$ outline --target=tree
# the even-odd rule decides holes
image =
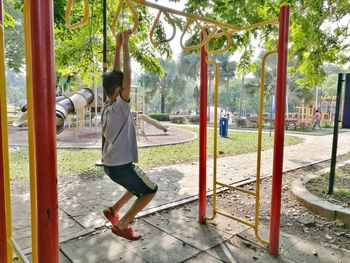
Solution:
[[[320,0],[289,0],[287,1],[291,6],[291,14],[290,35],[291,47],[289,50],[289,58],[295,58],[295,63],[290,68],[289,73],[298,77],[297,84],[305,87],[312,88],[323,81],[325,78],[325,72],[322,65],[326,62],[341,65],[347,64],[350,47],[348,39],[350,35],[349,28],[349,18],[350,2],[347,0],[332,0],[328,1]],[[252,24],[271,19],[273,17],[277,17],[280,5],[285,1],[275,0],[271,1],[251,0],[234,1],[232,0],[188,0],[186,7],[186,11],[221,21],[232,25],[243,26]],[[245,31],[239,34],[232,34],[233,45],[231,46],[230,51],[243,50],[243,53],[252,49],[252,45],[253,39],[267,50],[271,50],[276,49],[277,43],[277,26],[266,26],[261,28],[252,30]],[[217,41],[218,46],[223,45],[223,41]],[[241,61],[247,57],[242,56]]]
[[[148,73],[143,74],[141,78],[145,84],[147,97],[146,103],[148,102],[156,104],[161,104],[159,109],[162,113],[165,112],[170,112],[174,109],[180,107],[185,104],[188,100],[186,97],[187,84],[184,78],[179,75],[177,71],[177,65],[175,61],[160,59],[160,63],[164,71],[163,77],[154,74]]]
[[[89,11],[90,15],[88,24],[79,28],[74,30],[70,30],[65,27],[65,12],[67,0],[54,0],[54,23],[56,66],[57,74],[65,78],[79,75],[85,83],[90,84],[94,81],[99,81],[102,69],[101,65],[102,61],[102,8],[103,1],[89,1]],[[139,14],[139,31],[130,39],[130,48],[131,56],[146,70],[162,76],[163,72],[159,62],[156,57],[160,55],[171,57],[172,53],[170,48],[167,44],[156,47],[150,44],[148,36],[148,28],[150,28],[154,18],[143,5],[134,5]],[[22,16],[23,4],[23,0],[9,0],[5,5],[5,24],[9,27],[7,30],[12,37],[7,37],[6,42],[10,48],[7,53],[7,60],[10,67],[16,70],[20,70],[23,64],[23,20]],[[74,1],[71,17],[72,24],[78,21],[82,18],[84,10],[83,1]],[[132,17],[128,9],[124,8],[122,12],[123,19],[119,19],[117,26],[117,30],[125,29],[132,24]],[[108,54],[110,65],[114,55],[114,37],[109,26],[108,31]],[[107,24],[111,26],[116,7],[115,0],[107,0],[108,7],[107,14],[108,19]],[[160,23],[156,28],[155,35],[159,38],[164,37],[164,28]],[[79,88],[72,84],[73,88]]]
[[[23,28],[23,20],[21,12],[15,8],[13,1],[4,2],[4,8],[5,14],[4,18],[5,30],[5,47],[6,63],[8,67],[16,72],[20,72],[23,68],[24,58],[24,51]]]

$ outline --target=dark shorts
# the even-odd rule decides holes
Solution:
[[[105,173],[110,177],[113,181],[122,186],[130,192],[139,197],[144,194],[151,193],[155,193],[159,187],[153,182],[152,182],[140,168],[131,163],[123,165],[115,166],[104,166]]]

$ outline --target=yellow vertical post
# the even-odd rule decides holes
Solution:
[[[259,111],[258,134],[258,138],[257,161],[257,165],[256,188],[256,192],[255,199],[256,197],[255,214],[255,234],[258,240],[263,243],[268,244],[268,241],[261,238],[259,232],[259,218],[260,196],[260,188],[261,166],[261,162],[262,140],[263,117],[264,101],[264,95],[265,73],[265,66],[266,60],[270,55],[278,53],[275,49],[274,51],[270,51],[265,54],[262,60],[261,76],[260,83],[260,106]]]
[[[8,263],[10,263],[13,261],[12,256],[12,249],[11,245],[12,233],[11,207],[10,183],[9,160],[8,135],[7,107],[6,84],[5,65],[4,42],[4,32],[2,16],[1,14],[0,19],[0,98],[1,130],[2,128],[1,137],[2,145],[0,145],[2,148],[2,152],[3,156],[1,156],[3,165],[3,171],[4,187],[5,215],[6,234],[7,242],[7,259]],[[0,12],[2,15],[2,0],[1,0],[0,7],[1,8]]]
[[[212,217],[208,218],[209,217],[205,217],[206,220],[212,220],[214,219],[216,215],[217,201],[217,139],[218,113],[218,87],[219,89],[218,80],[219,76],[218,63],[214,60],[206,60],[207,64],[211,64],[214,65],[214,72],[215,78],[214,83],[214,137],[213,164],[213,208]]]
[[[30,192],[31,214],[31,219],[32,247],[32,263],[38,263],[37,222],[37,202],[36,204],[37,196],[36,184],[35,161],[35,150],[34,123],[33,100],[32,77],[32,64],[31,41],[30,14],[30,0],[25,0],[24,7],[24,25],[25,47],[26,69],[26,82],[28,114],[28,133],[29,155],[30,181]]]

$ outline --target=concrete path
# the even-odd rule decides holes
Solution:
[[[174,144],[183,143],[196,139],[196,134],[190,131],[173,127],[171,127],[169,131],[165,133],[151,125],[145,123],[144,128],[144,134],[142,134],[140,130],[138,130],[137,139],[139,147],[148,147],[153,146]],[[78,148],[101,149],[102,142],[101,127],[95,128],[86,127],[83,129],[78,129],[66,128],[61,134],[57,135],[57,148]],[[17,128],[9,125],[9,144],[11,147],[26,146],[28,145],[28,133],[27,128]]]
[[[199,225],[196,220],[197,216],[197,202],[185,206],[144,217],[136,221],[135,226],[144,235],[140,241],[132,242],[117,237],[108,229],[102,229],[86,236],[65,242],[60,244],[61,262],[89,263],[108,262],[148,262],[152,263],[203,262],[214,263],[218,262],[237,263],[249,263],[253,262],[270,263],[298,263],[302,262],[315,263],[347,263],[350,256],[349,252],[333,250],[307,240],[301,239],[295,236],[281,233],[280,248],[280,254],[277,258],[270,256],[265,247],[255,244],[253,231],[238,223],[223,217],[217,217],[213,222],[209,222],[205,225]],[[262,234],[266,235],[267,231],[263,229]]]
[[[105,176],[104,178],[84,183],[78,179],[68,183],[59,182],[60,234],[60,242],[88,233],[92,233],[97,229],[106,225],[106,220],[102,217],[101,212],[104,207],[113,203],[124,191]],[[196,199],[198,194],[198,162],[186,164],[172,165],[156,168],[146,171],[151,179],[159,185],[159,191],[154,201],[140,215],[145,215],[180,203],[184,203]],[[293,169],[330,158],[331,152],[332,136],[314,136],[298,135],[304,139],[304,143],[285,148],[284,170]],[[253,179],[256,172],[256,153],[251,153],[230,157],[218,159],[218,178],[223,182],[231,184]],[[19,206],[23,212],[20,219],[14,218],[15,239],[20,241],[21,247],[30,249],[30,242],[29,210],[23,208],[24,202],[28,207],[29,194],[16,194],[13,198],[13,211],[18,211]],[[262,152],[262,176],[269,176],[272,172],[272,159],[273,149]],[[339,135],[338,154],[343,154],[350,151],[350,132],[344,132]],[[212,161],[208,161],[207,191],[212,190]]]

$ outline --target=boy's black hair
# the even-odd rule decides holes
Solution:
[[[319,110],[316,110],[316,112],[319,112]]]
[[[103,81],[103,87],[108,97],[110,97],[114,94],[115,90],[119,87],[122,87],[123,81],[123,72],[115,70],[110,71],[106,72],[102,75]]]

